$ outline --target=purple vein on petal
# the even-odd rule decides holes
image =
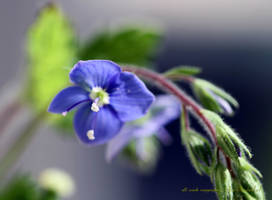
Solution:
[[[82,100],[76,103],[71,106],[64,112],[62,114],[65,116],[67,113],[68,112],[78,105],[84,102],[92,101],[89,99],[84,99],[86,100]]]

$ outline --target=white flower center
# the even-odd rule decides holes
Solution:
[[[106,104],[109,104],[110,103],[110,99],[108,93],[100,87],[93,87],[91,93],[90,92],[90,97],[93,101],[91,108],[92,111],[97,112],[101,109],[99,108],[102,107]]]

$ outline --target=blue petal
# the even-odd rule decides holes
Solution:
[[[109,162],[115,157],[122,151],[124,147],[126,147],[131,140],[134,139],[134,134],[136,128],[133,126],[126,125],[121,129],[120,133],[109,142],[106,149],[106,160]]]
[[[100,87],[104,89],[107,89],[112,82],[120,75],[121,71],[120,67],[116,64],[110,61],[104,60],[89,60],[87,61],[79,61],[74,67],[70,73],[70,78],[73,83],[86,87],[92,88],[93,87]]]
[[[110,103],[116,111],[120,119],[125,122],[137,119],[145,115],[153,101],[154,101],[154,96],[146,87],[144,83],[133,74],[128,72],[123,72],[122,74],[121,72],[120,80],[121,84],[112,91],[111,90],[110,97]]]
[[[146,137],[151,135],[155,133],[164,126],[173,120],[179,117],[181,110],[181,105],[179,101],[173,96],[169,95],[161,95],[157,96],[155,101],[151,107],[149,113],[150,111],[151,116],[149,120],[143,124],[143,126],[136,131],[135,135],[137,137]]]
[[[152,106],[150,110],[151,114],[151,119],[149,120],[155,122],[161,126],[163,126],[175,119],[178,118],[181,112],[181,104],[177,98],[171,95],[160,95],[156,97],[156,100]]]
[[[49,112],[56,113],[65,113],[69,111],[75,107],[76,106],[85,101],[89,101],[89,93],[85,90],[80,87],[76,86],[72,86],[64,89],[56,95],[56,96],[51,103],[48,109]]]
[[[83,143],[91,145],[102,144],[113,138],[120,130],[123,124],[117,116],[110,106],[105,106],[101,108],[99,112],[92,112],[90,103],[87,103],[81,107],[76,113],[74,119],[74,127],[78,137]],[[95,139],[94,140],[90,140],[87,135],[88,130],[94,130],[94,135]]]
[[[163,127],[161,127],[156,133],[157,138],[159,139],[161,143],[165,145],[169,145],[171,144],[173,140],[169,132]]]

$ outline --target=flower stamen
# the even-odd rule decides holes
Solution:
[[[90,92],[90,97],[93,101],[91,108],[92,111],[97,112],[101,109],[99,108],[102,107],[106,104],[109,104],[110,103],[110,99],[108,93],[100,87],[93,87],[91,93]]]
[[[90,130],[87,132],[87,136],[89,140],[94,140],[95,138],[94,134],[94,130]]]
[[[100,110],[99,107],[99,105],[95,102],[93,102],[91,108],[92,111],[97,112]]]

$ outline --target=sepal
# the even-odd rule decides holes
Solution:
[[[203,109],[202,112],[212,123],[214,126],[216,131],[216,135],[218,144],[222,149],[226,155],[227,155],[234,161],[239,164],[238,153],[237,155],[236,147],[238,147],[242,153],[246,153],[251,159],[252,155],[248,148],[240,138],[237,133],[233,132],[235,131],[223,121],[220,116],[213,112],[208,110]]]
[[[225,166],[220,163],[216,163],[218,164],[216,165],[213,174],[214,172],[214,181],[215,187],[219,200],[234,200],[233,193],[232,183],[232,179],[231,175],[229,171]]]
[[[182,134],[182,141],[185,146],[186,149],[190,160],[192,164],[196,170],[201,176],[203,174],[201,173],[209,174],[210,172],[210,167],[212,163],[213,159],[213,155],[212,151],[211,146],[208,140],[195,131],[193,130],[189,130],[187,131],[183,130],[181,134]]]
[[[164,75],[167,77],[184,76],[193,76],[198,74],[201,73],[201,68],[192,66],[178,66],[176,67],[175,67],[165,72]]]
[[[228,115],[232,115],[233,113],[233,109],[232,111],[231,105],[236,108],[240,106],[239,105],[237,101],[229,94],[222,89],[208,81],[201,79],[195,79],[193,82],[193,89],[195,94],[204,107],[215,112],[224,114]]]

